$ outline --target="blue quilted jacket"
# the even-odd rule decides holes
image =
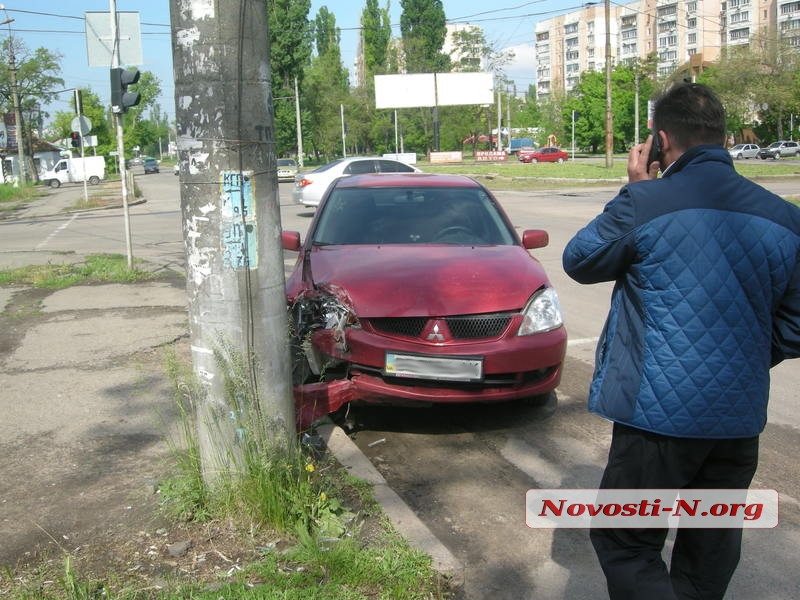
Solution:
[[[738,438],[758,435],[765,425],[769,390],[769,368],[784,359],[800,356],[800,209],[737,174],[727,151],[719,146],[698,146],[685,153],[661,179],[626,184],[598,217],[576,234],[563,251],[564,270],[579,283],[615,281],[610,310],[597,350],[595,372],[589,395],[589,410],[619,423],[668,436],[704,438]]]

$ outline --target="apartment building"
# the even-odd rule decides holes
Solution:
[[[535,51],[537,63],[537,95],[541,97],[571,89],[576,85],[582,72],[589,70],[601,70],[605,68],[606,60],[606,27],[605,10],[603,6],[595,5],[539,22],[535,28]],[[618,36],[618,23],[621,6],[610,6],[610,31],[612,47],[617,46]]]
[[[778,0],[775,12],[776,20],[774,28],[782,39],[786,39],[792,47],[800,48],[800,0]],[[761,2],[761,4],[773,4],[774,0]]]
[[[643,59],[653,52],[657,53],[657,73],[664,78],[680,68],[688,68],[693,72],[699,72],[703,65],[718,60],[722,47],[749,43],[753,35],[762,32],[776,32],[795,46],[800,46],[800,0],[638,0],[627,4],[611,6],[611,60],[615,63]],[[604,6],[595,5],[538,23],[535,29],[535,43],[537,62],[537,97],[546,97],[552,94],[571,90],[578,81],[580,72],[605,69],[605,37]]]

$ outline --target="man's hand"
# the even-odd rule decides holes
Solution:
[[[660,161],[653,161],[648,167],[647,163],[653,141],[652,135],[649,135],[645,142],[634,146],[631,150],[629,155],[627,171],[628,171],[629,182],[633,182],[657,178],[660,165]]]

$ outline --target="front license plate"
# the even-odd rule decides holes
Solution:
[[[385,374],[400,377],[418,378],[436,380],[460,381],[469,382],[480,381],[482,377],[482,359],[477,357],[447,358],[387,352],[385,356]]]

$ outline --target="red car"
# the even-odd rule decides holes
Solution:
[[[550,162],[564,163],[569,158],[568,154],[562,150],[556,147],[544,147],[536,150],[520,150],[518,154],[518,160],[525,163]]]
[[[283,249],[300,252],[286,289],[292,329],[295,394],[308,422],[350,401],[406,403],[505,401],[546,397],[559,384],[567,339],[557,295],[540,263],[527,250],[547,246],[548,234],[541,230],[525,230],[520,239],[496,199],[480,184],[465,176],[432,174],[371,174],[338,179],[326,192],[302,245],[298,232],[282,232]]]

